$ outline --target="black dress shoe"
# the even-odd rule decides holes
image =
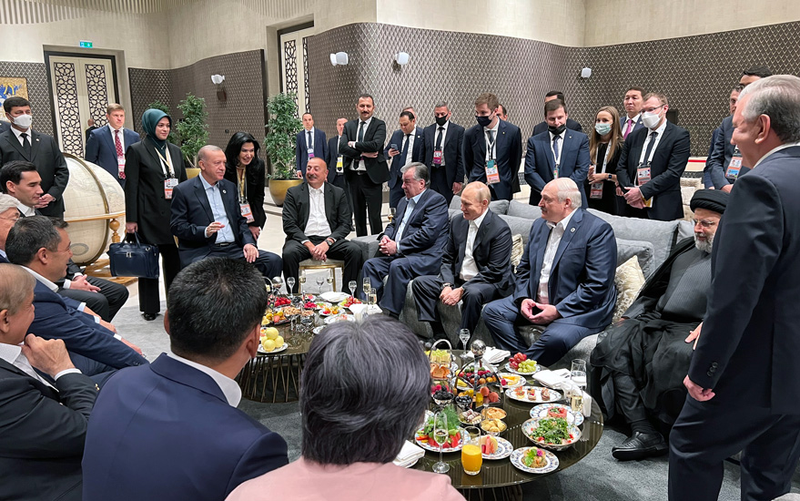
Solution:
[[[157,313],[143,313],[144,318],[146,321],[150,321],[155,320],[158,315]]]
[[[668,447],[662,435],[658,433],[647,433],[636,432],[619,446],[612,448],[612,456],[617,459],[622,461],[643,459],[647,457],[657,456],[667,452]]]

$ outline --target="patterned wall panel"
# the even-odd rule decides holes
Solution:
[[[304,79],[304,86],[305,108],[306,112],[311,112],[310,100],[309,77],[308,50],[308,41],[309,37],[305,37],[302,39],[303,51]]]
[[[56,90],[56,106],[61,134],[62,151],[80,156],[83,152],[83,134],[81,130],[75,65],[71,63],[55,62],[53,67]]]
[[[169,70],[157,70],[134,68],[129,68],[128,74],[129,78],[131,99],[133,109],[127,112],[133,117],[134,128],[138,133],[143,134],[141,126],[141,116],[148,107],[151,102],[160,101],[168,106],[172,105],[171,75]]]
[[[54,130],[53,115],[46,67],[45,63],[12,62],[0,61],[0,75],[7,77],[25,77],[27,81],[28,95],[32,110],[33,120],[33,127],[36,131],[53,136]]]
[[[106,74],[104,65],[94,64],[85,64],[87,92],[90,116],[95,122],[95,126],[101,127],[107,124],[106,113],[108,102],[108,92]]]
[[[284,42],[284,55],[283,53],[284,63],[283,68],[285,81],[284,92],[287,93],[295,93],[294,102],[299,105],[297,95],[299,87],[297,65],[297,49],[295,40],[288,40]]]

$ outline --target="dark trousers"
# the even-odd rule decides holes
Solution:
[[[345,239],[341,239],[335,242],[328,250],[327,257],[344,261],[341,289],[344,292],[349,292],[348,285],[349,281],[356,281],[362,264],[362,253],[356,244]],[[285,280],[292,277],[296,280],[299,274],[299,262],[312,257],[308,248],[295,240],[290,240],[285,243],[282,251],[283,271]],[[309,236],[309,240],[316,246],[327,237]]]
[[[615,373],[611,376],[613,379],[614,402],[628,424],[643,420],[647,420],[647,413],[643,401],[632,377],[627,374]]]
[[[772,414],[769,408],[759,408],[748,404],[747,400],[738,396],[729,398],[727,402],[720,401],[721,395],[717,394],[714,398],[706,402],[698,402],[688,395],[681,413],[672,430],[670,437],[669,472],[669,500],[717,500],[723,477],[723,460],[743,450],[741,461],[741,499],[748,501],[764,501],[771,500],[789,492],[792,478],[800,456],[800,414],[786,415]]]
[[[257,268],[264,278],[269,278],[280,277],[282,270],[282,258],[276,254],[267,251],[259,250],[259,256],[252,264]],[[223,245],[211,244],[211,253],[205,258],[216,257],[220,257],[238,260],[245,260],[243,248],[235,244]]]
[[[331,184],[338,187],[342,188],[345,192],[350,213],[352,216],[353,208],[352,194],[351,192],[348,183],[344,174],[335,175]]]
[[[430,177],[430,188],[445,197],[448,207],[454,195],[452,188],[452,184],[448,185],[446,167],[432,165],[429,167]],[[455,179],[456,182],[463,182],[463,180]]]
[[[152,279],[138,278],[139,307],[141,312],[149,314],[156,314],[160,312],[159,279]],[[161,259],[162,271],[164,278],[165,288],[167,292],[173,280],[181,268],[180,260],[177,247],[173,243],[157,245]]]
[[[371,234],[376,235],[380,234],[383,230],[381,218],[382,196],[382,184],[374,184],[366,173],[360,175],[354,171],[350,171],[347,175],[347,179],[350,189],[353,205],[352,207],[354,215],[357,236],[367,236],[367,211],[369,216]]]
[[[376,290],[379,307],[395,315],[399,315],[402,310],[409,281],[413,279],[418,272],[414,270],[408,258],[400,257],[396,258],[390,257],[376,257],[366,261],[363,268],[363,278],[370,278],[371,286]],[[362,300],[367,300],[362,289],[358,294]],[[384,288],[383,278],[388,275],[388,279]]]
[[[128,290],[125,286],[106,280],[100,278],[87,276],[87,281],[92,285],[100,287],[100,291],[96,292],[74,289],[59,289],[59,294],[84,303],[104,320],[110,322],[119,310],[125,303],[129,296]]]
[[[399,203],[405,196],[405,194],[402,188],[402,182],[398,181],[394,188],[390,188],[390,196],[389,207],[396,208]]]
[[[467,329],[473,334],[480,317],[483,306],[494,299],[500,296],[496,287],[492,284],[481,282],[468,282],[456,285],[465,289],[462,297],[461,312],[462,318],[460,329]],[[438,276],[429,275],[415,278],[412,283],[413,294],[419,314],[419,320],[423,322],[432,322],[434,326],[434,333],[438,333],[436,329],[442,329],[440,318],[437,309],[443,282]]]

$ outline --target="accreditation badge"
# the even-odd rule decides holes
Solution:
[[[173,190],[179,183],[178,178],[168,178],[164,180],[164,194],[166,200],[171,200],[173,195]]]
[[[485,169],[486,172],[487,184],[496,184],[500,182],[500,178],[497,165],[495,159],[491,159],[487,161]]]

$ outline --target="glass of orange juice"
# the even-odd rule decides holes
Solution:
[[[480,430],[476,427],[470,426],[465,428],[469,437],[465,439],[461,452],[461,459],[463,468],[466,474],[471,475],[475,475],[479,474],[482,466],[482,455],[480,443]]]

